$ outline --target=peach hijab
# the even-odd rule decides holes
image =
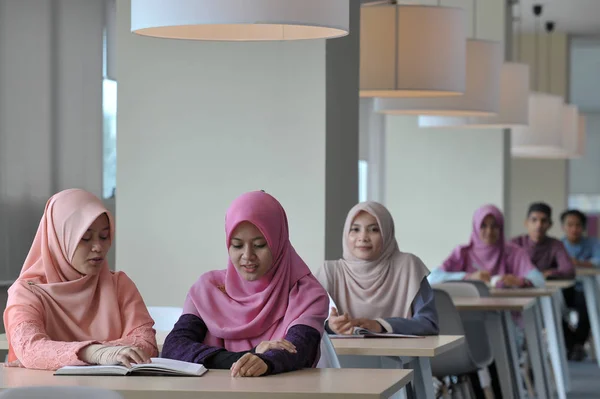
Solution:
[[[114,239],[114,220],[110,213],[96,196],[83,190],[69,189],[54,195],[48,201],[31,248],[18,278],[8,291],[7,307],[4,313],[4,322],[9,343],[11,331],[20,324],[26,322],[43,323],[46,332],[50,339],[56,341],[74,342],[91,340],[102,342],[120,339],[135,329],[153,322],[134,284],[121,272],[111,272],[106,259],[97,275],[82,275],[70,265],[76,249],[82,237],[92,223],[102,214],[107,214],[110,225],[110,238]],[[14,351],[9,348],[9,361],[17,360]]]

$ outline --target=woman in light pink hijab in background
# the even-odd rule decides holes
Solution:
[[[7,307],[4,313],[4,322],[10,347],[9,352],[9,364],[29,368],[54,370],[64,366],[95,364],[126,364],[148,362],[151,356],[157,356],[157,347],[152,320],[134,283],[122,272],[111,272],[105,257],[114,238],[114,222],[111,215],[98,198],[84,190],[72,189],[57,193],[48,201],[36,235],[19,277],[9,290]]]
[[[369,201],[355,205],[348,214],[343,231],[343,259],[325,262],[324,266],[315,275],[328,292],[336,306],[332,307],[327,326],[328,332],[338,334],[352,334],[354,327],[361,327],[376,332],[421,335],[434,335],[438,333],[437,314],[435,307],[433,291],[427,281],[428,270],[421,260],[414,255],[400,251],[395,237],[394,221],[388,210],[378,202]]]
[[[469,244],[458,246],[444,262],[441,267],[432,272],[429,279],[432,284],[439,283],[444,281],[470,279],[484,281],[498,287],[520,287],[543,286],[545,280],[543,276],[531,262],[528,253],[517,245],[505,241],[504,232],[504,219],[500,210],[492,205],[486,205],[481,207],[473,214],[472,231]]]
[[[312,366],[316,363],[324,322],[327,316],[328,300],[326,293],[290,243],[287,218],[284,209],[275,198],[257,190],[238,197],[228,209],[225,221],[226,243],[229,253],[227,269],[213,271],[203,274],[190,290],[184,305],[183,314],[165,341],[162,353],[164,357],[203,364],[209,368],[230,369],[232,376],[253,377],[290,371]]]

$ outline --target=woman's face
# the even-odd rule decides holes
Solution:
[[[253,224],[249,222],[241,222],[234,230],[231,235],[229,246],[229,258],[241,277],[248,281],[254,281],[259,279],[267,273],[271,269],[273,262],[272,254],[265,238],[258,228]]]
[[[89,227],[82,237],[78,245],[75,250],[71,264],[73,268],[83,275],[94,275],[99,273],[105,260],[106,255],[110,248],[112,243],[112,238],[110,235],[110,226],[108,216],[104,213],[97,218]]]
[[[380,228],[375,217],[367,212],[361,211],[355,217],[350,228],[347,238],[347,245],[351,252],[356,258],[367,261],[375,260],[379,258],[382,252],[383,244],[383,240]]]
[[[500,227],[497,222],[494,216],[490,215],[487,215],[482,222],[480,228],[480,237],[483,242],[488,245],[495,245],[499,241],[500,235]]]

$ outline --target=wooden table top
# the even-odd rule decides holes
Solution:
[[[490,289],[490,295],[493,297],[504,297],[527,298],[534,298],[548,296],[552,296],[557,290],[557,288],[547,287],[543,288],[498,288]]]
[[[551,288],[560,289],[564,289],[572,287],[576,284],[576,280],[546,280],[546,287]]]
[[[202,377],[159,377],[53,376],[53,372],[15,368],[0,368],[0,389],[30,386],[79,386],[100,387],[118,392],[127,399],[156,399],[160,398],[179,399],[229,398],[260,399],[283,398],[290,399],[311,398],[315,399],[328,398],[356,398],[375,399],[386,398],[403,387],[411,381],[413,376],[412,370],[389,369],[309,369],[272,376],[257,378],[231,378],[229,370],[211,370]]]
[[[425,357],[434,357],[461,345],[464,341],[464,336],[458,336],[442,335],[440,336],[431,336],[423,338],[332,338],[331,340],[338,355],[388,356]]]
[[[514,311],[521,312],[535,305],[535,298],[494,297],[483,297],[479,298],[459,297],[453,297],[452,300],[456,308],[460,311]]]
[[[600,268],[591,268],[580,267],[576,268],[576,275],[579,276],[593,276],[600,275]]]

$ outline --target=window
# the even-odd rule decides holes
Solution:
[[[577,209],[585,213],[600,213],[600,195],[576,194],[570,194],[568,200],[568,207],[571,209]]]
[[[117,121],[116,117],[117,109],[117,82],[106,78],[103,81],[103,198],[110,198],[114,196],[116,189],[116,168],[117,146],[116,135]]]
[[[103,37],[103,111],[103,198],[109,198],[114,197],[116,189],[116,131],[117,125],[116,121],[117,105],[117,81],[108,78],[107,42],[107,32],[104,28]]]
[[[359,198],[359,202],[367,201],[368,197],[368,162],[364,160],[359,160]]]

